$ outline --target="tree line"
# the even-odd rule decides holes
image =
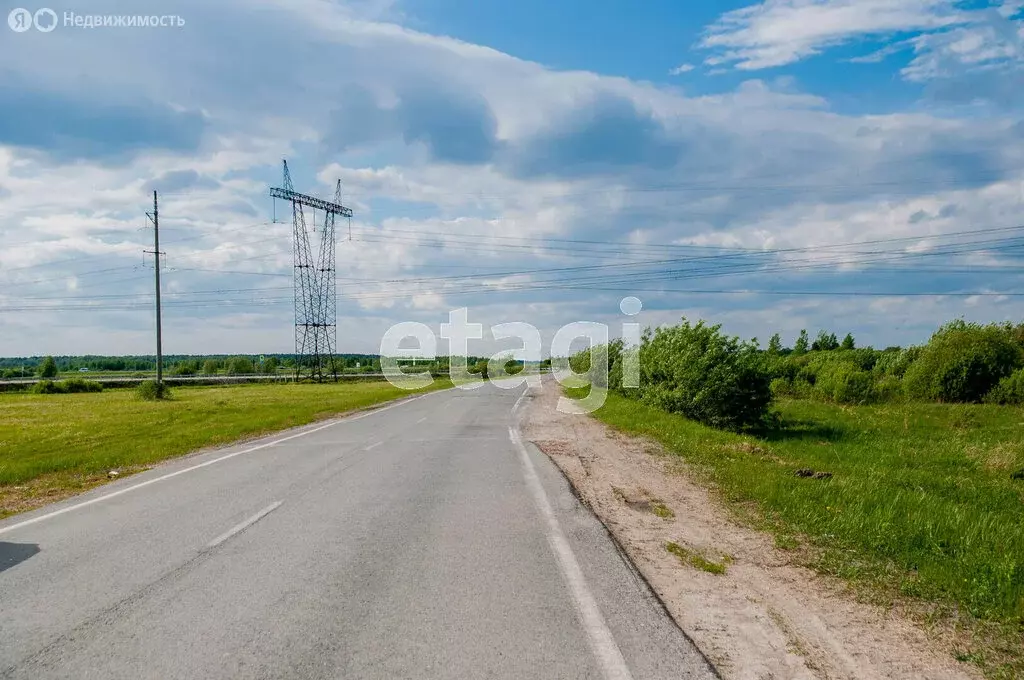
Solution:
[[[777,333],[763,350],[756,339],[746,341],[721,333],[721,326],[684,320],[677,326],[646,330],[638,347],[625,347],[621,340],[578,353],[568,360],[574,371],[587,374],[593,383],[649,404],[713,426],[734,430],[772,425],[771,403],[779,398],[804,398],[851,405],[906,401],[1024,405],[1024,324],[978,324],[957,320],[939,327],[926,344],[908,347],[858,348],[851,333],[840,341],[834,333],[820,331],[814,341],[802,330],[792,348],[785,348]],[[623,367],[630,362],[639,362],[640,387],[623,386]]]
[[[0,358],[0,378],[52,378],[63,372],[75,372],[84,369],[90,372],[152,372],[156,370],[156,356],[40,356],[23,358]],[[164,355],[164,371],[171,376],[275,373],[282,370],[294,369],[296,365],[296,356],[291,354],[269,354],[265,355]],[[375,355],[355,354],[344,354],[335,356],[333,365],[328,368],[340,373],[380,371],[379,357]]]

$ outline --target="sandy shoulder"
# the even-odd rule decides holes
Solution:
[[[775,678],[826,678],[835,679],[904,678],[953,679],[982,677],[977,670],[939,651],[939,643],[894,613],[855,601],[838,583],[790,563],[791,556],[775,547],[772,537],[739,525],[707,490],[696,484],[678,457],[665,455],[656,444],[616,433],[590,417],[557,412],[560,389],[548,379],[524,408],[521,419],[524,436],[548,455],[563,470],[579,494],[616,537],[680,625],[728,680]],[[669,540],[714,562],[728,563],[725,574],[713,574],[683,563],[664,547]],[[660,517],[654,512],[660,500],[675,517]]]

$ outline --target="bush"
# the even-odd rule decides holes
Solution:
[[[171,375],[180,376],[192,376],[196,374],[197,369],[193,362],[183,361],[175,365],[169,372]]]
[[[894,376],[885,376],[875,384],[875,390],[878,401],[889,402],[901,401],[905,395],[904,386],[901,380]]]
[[[872,371],[882,354],[882,353],[869,347],[864,348],[846,349],[835,352],[836,357],[856,364],[861,370],[868,371]]]
[[[1024,367],[1004,378],[985,396],[984,402],[1005,405],[1020,405],[1024,404]]]
[[[755,345],[722,335],[718,325],[708,326],[702,321],[693,326],[684,318],[682,325],[670,328],[658,328],[653,335],[646,333],[640,348],[640,399],[646,403],[715,427],[738,429],[763,424],[771,401],[770,376]]]
[[[228,374],[239,375],[250,374],[255,373],[255,367],[251,359],[247,357],[236,357],[231,359],[228,365]]]
[[[814,395],[821,399],[841,404],[864,404],[873,402],[877,400],[872,377],[869,373],[861,369],[854,363],[846,361],[825,364],[818,373],[814,388]]]
[[[776,356],[769,353],[765,358],[765,365],[766,369],[773,378],[780,378],[791,382],[795,379],[802,366],[806,365],[806,355],[800,355]]]
[[[908,369],[904,378],[908,396],[918,399],[946,402],[977,402],[982,400],[999,382],[1024,364],[1024,353],[1014,340],[1008,326],[969,324],[961,320],[948,324],[937,331]]]
[[[773,398],[784,397],[790,397],[795,396],[793,392],[793,384],[791,380],[784,378],[774,378],[770,384],[770,388]]]
[[[66,392],[64,386],[51,380],[41,380],[34,385],[31,391],[36,394],[57,394]]]
[[[905,349],[889,348],[880,353],[872,370],[877,374],[885,376],[891,376],[902,379],[910,366],[921,356],[924,347],[910,347]]]
[[[171,392],[167,385],[162,383],[158,383],[154,380],[146,380],[139,385],[136,389],[137,396],[143,400],[152,401],[169,399],[171,396]]]
[[[76,393],[99,392],[103,390],[102,384],[94,381],[89,381],[79,378],[70,378],[62,382],[64,391],[71,393]]]
[[[810,398],[813,390],[813,385],[805,380],[798,378],[792,382],[792,396],[795,398]]]
[[[569,358],[569,367],[578,374],[585,374],[586,378],[591,385],[618,390],[622,389],[622,368],[621,364],[623,341],[619,339],[607,344],[595,346],[577,353]]]

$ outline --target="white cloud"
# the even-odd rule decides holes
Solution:
[[[728,12],[708,28],[701,46],[714,52],[705,62],[710,65],[730,65],[742,70],[754,70],[787,65],[821,53],[831,47],[872,39],[890,39],[912,32],[914,36],[897,40],[863,56],[850,59],[854,63],[878,62],[903,50],[913,49],[914,59],[901,72],[910,81],[920,81],[956,77],[966,73],[1010,67],[1019,70],[1024,61],[1024,21],[1013,18],[1024,5],[1018,0],[1008,0],[997,8],[961,9],[955,0],[766,0],[762,3]]]
[[[688,63],[684,63],[668,71],[669,75],[676,76],[684,74],[693,71],[697,67],[692,64]]]
[[[902,72],[907,79],[913,81],[925,81],[958,76],[966,72],[1014,69],[1019,73],[1024,63],[1024,24],[1015,27],[1001,20],[990,24],[959,27],[945,32],[920,35],[908,41],[915,51],[915,58]]]
[[[728,12],[709,28],[701,44],[717,53],[706,61],[711,65],[733,63],[738,69],[752,70],[785,65],[819,53],[824,49],[869,36],[885,36],[902,31],[929,31],[967,22],[969,15],[956,9],[954,0],[765,0],[765,2]]]

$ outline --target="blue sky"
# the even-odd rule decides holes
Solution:
[[[1024,313],[1021,255],[1024,196],[1024,3],[940,0],[776,0],[721,3],[500,2],[457,0],[264,0],[149,4],[94,0],[52,7],[59,15],[179,15],[185,23],[152,27],[58,25],[52,32],[0,32],[0,353],[149,353],[152,333],[150,270],[145,268],[147,191],[161,191],[166,270],[166,345],[171,352],[285,352],[292,348],[289,224],[273,223],[268,187],[280,183],[280,158],[288,157],[297,189],[329,197],[338,178],[355,212],[352,240],[339,243],[339,347],[374,352],[386,327],[410,319],[437,327],[459,305],[484,324],[530,320],[548,336],[571,320],[621,321],[617,301],[632,293],[644,300],[643,324],[669,323],[683,315],[708,318],[745,337],[827,328],[879,346],[920,342],[948,319],[1020,320]]]

